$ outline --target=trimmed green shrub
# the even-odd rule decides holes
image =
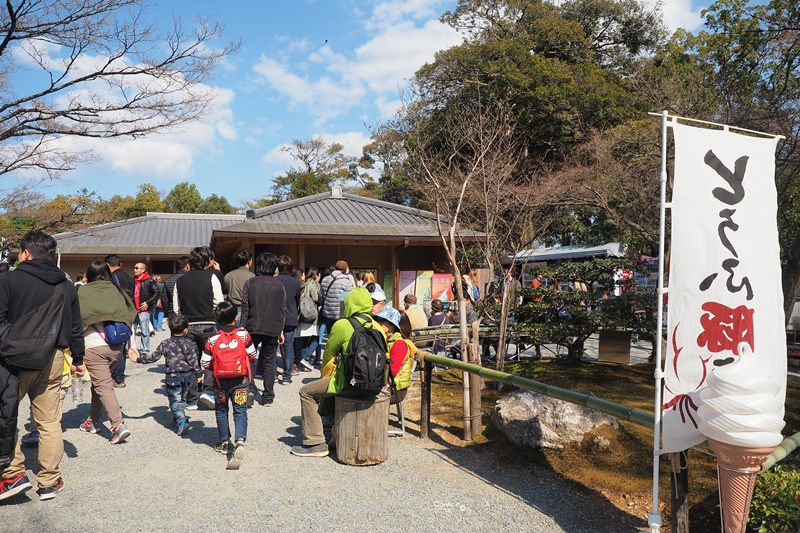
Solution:
[[[800,531],[800,472],[780,465],[757,476],[756,484],[751,506],[749,522],[751,527],[760,533],[795,533]]]

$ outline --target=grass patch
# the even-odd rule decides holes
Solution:
[[[588,435],[584,441],[560,450],[525,450],[524,454],[490,423],[489,416],[497,400],[515,389],[506,384],[501,392],[495,391],[491,380],[486,380],[486,388],[482,393],[483,426],[481,434],[471,444],[460,440],[463,435],[461,371],[451,370],[433,374],[431,419],[451,435],[439,435],[451,444],[472,446],[476,451],[489,453],[506,464],[523,467],[532,464],[543,466],[587,489],[600,493],[617,507],[644,521],[651,507],[652,489],[652,459],[653,437],[652,429],[621,420],[619,431],[604,427]],[[647,412],[653,412],[654,394],[654,365],[621,365],[599,362],[576,364],[548,361],[507,364],[505,371],[553,386],[589,391],[599,398]],[[719,529],[719,515],[715,458],[705,446],[698,446],[689,451],[689,473],[690,519],[692,531],[713,531]],[[786,424],[782,434],[790,435],[800,431],[800,382],[791,379],[787,384]],[[665,531],[669,526],[670,469],[668,457],[662,456],[660,462],[660,511],[665,522]],[[609,451],[596,452],[587,443],[598,434],[612,442]],[[797,468],[797,461],[786,459],[781,464]]]

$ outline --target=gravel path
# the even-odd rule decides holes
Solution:
[[[75,406],[68,396],[63,415],[65,454],[62,464],[65,489],[52,501],[40,502],[33,489],[0,505],[0,529],[4,532],[56,531],[271,531],[316,532],[324,530],[385,532],[404,531],[468,532],[489,531],[529,531],[545,533],[593,533],[633,531],[642,526],[595,493],[586,492],[548,471],[534,467],[512,468],[473,449],[451,446],[438,436],[425,443],[417,438],[417,419],[409,419],[410,432],[403,438],[391,438],[388,461],[372,467],[344,466],[329,458],[302,458],[289,455],[289,446],[299,444],[299,385],[319,376],[317,371],[303,374],[292,385],[276,386],[276,399],[273,407],[254,406],[249,412],[249,438],[243,466],[239,471],[225,471],[225,457],[212,451],[217,439],[214,412],[202,409],[191,414],[191,430],[184,439],[175,435],[162,384],[163,365],[128,365],[127,388],[116,390],[132,435],[124,445],[110,446],[107,421],[96,436],[76,429],[89,412],[87,402]],[[37,471],[35,448],[27,448],[27,467]],[[20,421],[28,421],[27,399],[20,408]],[[408,402],[418,397],[418,384],[413,385]],[[167,335],[159,331],[154,346]]]

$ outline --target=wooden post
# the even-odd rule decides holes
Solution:
[[[671,479],[672,490],[671,491],[671,521],[673,533],[689,533],[689,512],[688,489],[688,461],[687,450],[669,454],[672,474]]]
[[[432,371],[433,364],[424,360],[421,370],[422,374],[421,387],[420,424],[420,438],[424,440],[429,440],[430,417],[431,397]]]
[[[468,440],[471,441],[480,433],[481,429],[482,412],[481,403],[481,391],[483,387],[483,378],[479,375],[470,373],[466,376],[470,381],[470,432]],[[475,321],[471,326],[470,363],[480,366],[481,346],[479,336],[479,322]]]
[[[335,400],[335,421],[333,431],[333,435],[336,445],[336,454],[337,460],[345,464],[358,466],[379,464],[388,458],[388,426],[390,395],[384,394],[374,398],[353,398],[336,395]]]

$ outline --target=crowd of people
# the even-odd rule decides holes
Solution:
[[[356,277],[343,259],[324,270],[313,267],[304,270],[295,268],[290,257],[264,252],[255,257],[246,249],[236,253],[234,269],[223,275],[210,247],[198,247],[177,260],[177,272],[164,280],[149,273],[146,262],[135,263],[132,276],[124,271],[120,257],[114,254],[90,263],[74,283],[56,264],[56,241],[43,231],[31,231],[21,240],[17,267],[0,276],[0,501],[31,489],[21,449],[23,441],[38,443],[37,493],[41,500],[53,499],[65,486],[59,468],[63,450],[61,419],[64,398],[73,379],[91,379],[91,405],[88,417],[79,426],[80,431],[96,434],[105,416],[111,430],[110,444],[121,444],[131,437],[114,390],[125,386],[126,363],[147,364],[165,359],[165,391],[177,436],[184,436],[191,428],[188,413],[202,405],[215,410],[219,440],[213,450],[227,455],[227,469],[238,469],[243,461],[247,436],[247,410],[257,404],[267,407],[273,404],[276,384],[289,385],[298,374],[320,369],[321,377],[299,388],[302,417],[302,445],[290,449],[297,456],[327,456],[323,417],[331,408],[330,397],[347,391],[343,363],[354,328],[353,320],[380,333],[386,344],[387,368],[384,394],[391,394],[393,402],[401,401],[408,387],[417,349],[410,340],[412,328],[428,326],[429,318],[410,294],[401,310],[386,306],[386,295],[371,273]],[[40,328],[47,341],[21,347],[22,357],[46,351],[44,363],[10,364],[5,354],[20,347],[5,343],[24,320]],[[21,438],[17,429],[19,404],[24,397],[29,397],[34,432]],[[171,337],[153,347],[153,332],[163,329],[165,319]],[[434,302],[430,324],[444,324],[441,306]]]

